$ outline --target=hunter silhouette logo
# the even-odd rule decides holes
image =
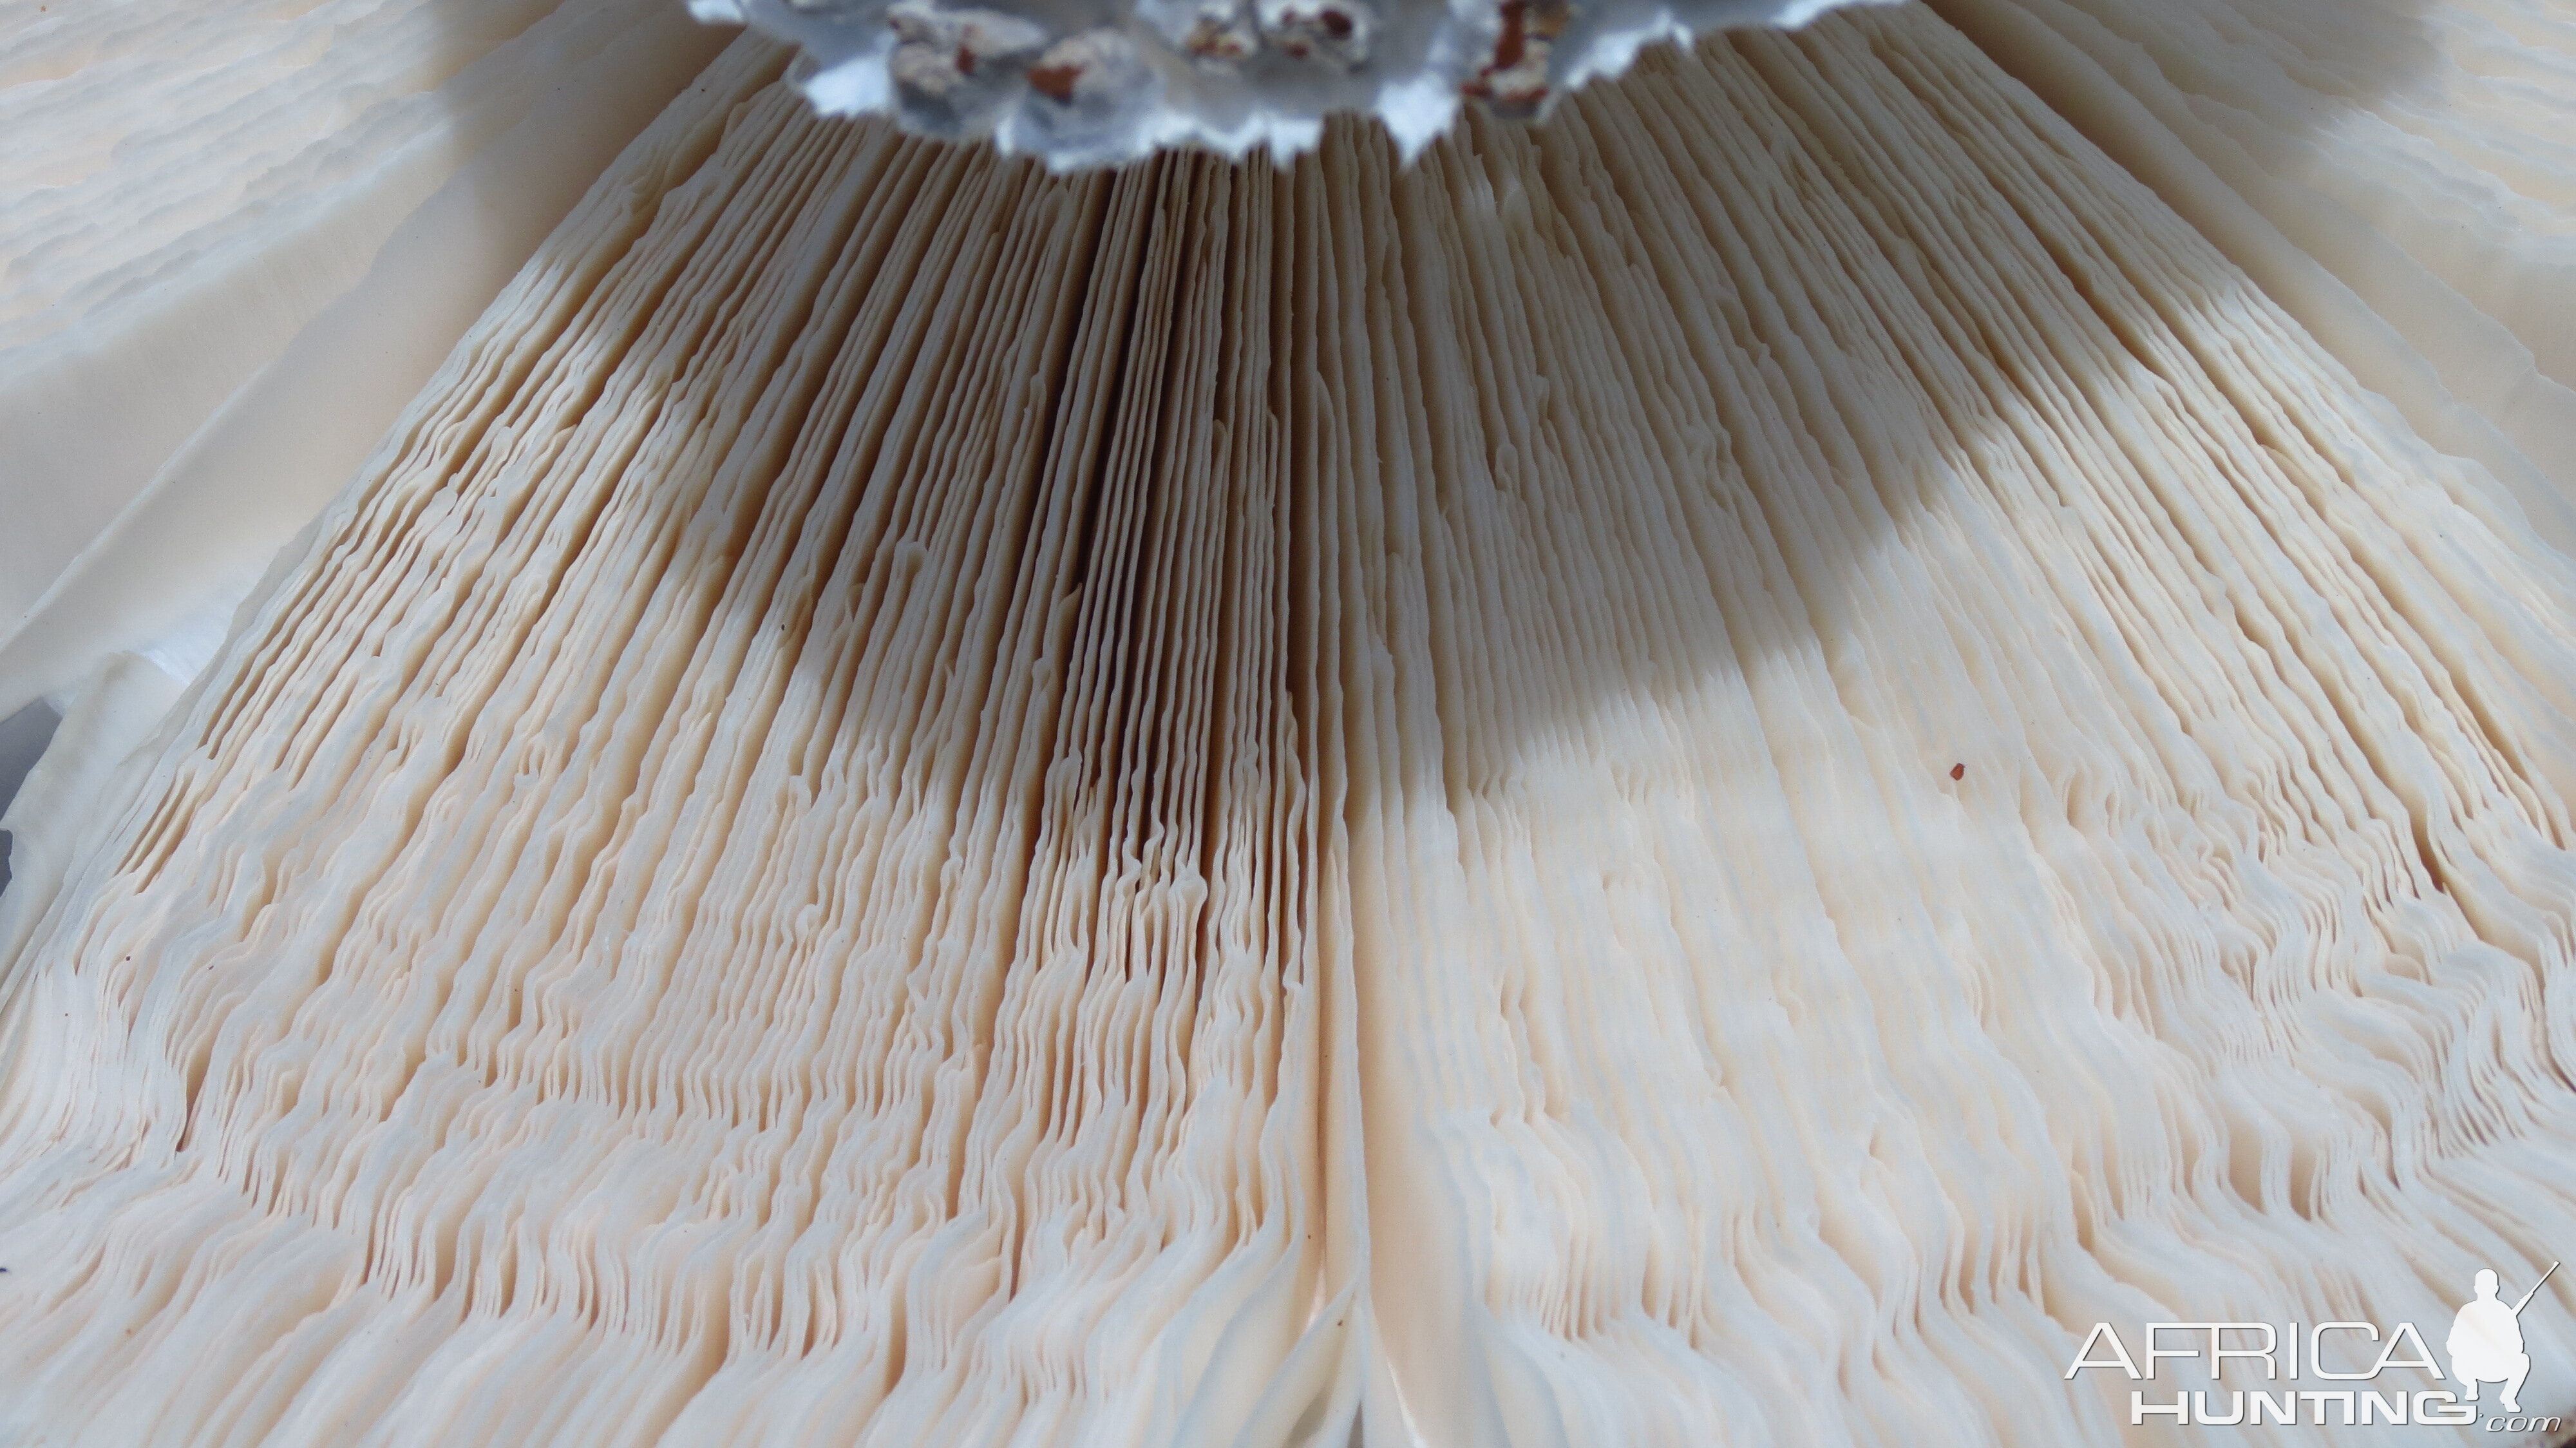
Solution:
[[[2464,1401],[2477,1402],[2483,1383],[2502,1383],[2501,1405],[2507,1413],[2519,1413],[2518,1394],[2528,1374],[2531,1362],[2524,1351],[2519,1316],[2560,1264],[2554,1261],[2538,1282],[2509,1308],[2498,1296],[2498,1276],[2493,1270],[2481,1269],[2474,1278],[2475,1297],[2459,1309],[2445,1345],[2456,1378],[2464,1384]]]

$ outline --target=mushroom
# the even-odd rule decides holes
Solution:
[[[2435,1327],[2492,1271],[2537,1364],[2576,1346],[2550,1260],[2576,1233],[2568,952],[2575,947],[2576,573],[2481,462],[2440,452],[2196,228],[1927,7],[1867,8],[1641,54],[1527,126],[1473,107],[1411,161],[1386,128],[1339,117],[1295,160],[1171,148],[1119,169],[1073,170],[813,112],[784,46],[739,39],[614,162],[257,586],[166,715],[131,654],[103,661],[8,816],[30,867],[0,898],[0,1421],[28,1440],[154,1443],[1615,1444],[2126,1441],[2134,1394],[2190,1418],[2272,1391],[2321,1442],[2336,1402],[2450,1423],[2464,1385],[2370,1355]],[[2108,1365],[2097,1324],[2142,1352],[2148,1323],[2363,1325],[2267,1377],[2214,1325],[2177,1399]],[[1071,26],[1008,50],[1030,90],[989,122],[996,138],[1147,44]],[[2562,1412],[2576,1384],[2533,1374],[2523,1405]]]

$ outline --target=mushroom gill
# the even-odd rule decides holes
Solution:
[[[2576,15],[2545,0],[2177,0],[2145,6],[2103,0],[1932,0],[1934,9],[1962,28],[2125,167],[2146,180],[2432,442],[2481,463],[2515,492],[2535,530],[2562,553],[2576,544],[2576,191],[2566,179],[2576,164]]]
[[[813,112],[774,41],[741,37],[630,145],[468,332],[349,483],[276,558],[167,715],[128,657],[97,669],[9,817],[27,864],[0,909],[0,1441],[111,1445],[2104,1444],[2134,1441],[2137,1381],[2074,1369],[2098,1323],[2414,1324],[2431,1340],[2481,1268],[2523,1291],[2575,1240],[2576,575],[2489,466],[2439,451],[2207,238],[1929,8],[1899,5],[1653,49],[1527,126],[1472,107],[1409,163],[1384,127],[1337,117],[1293,160],[1181,150],[1082,172]],[[2179,1386],[2287,1394],[2268,1442],[2342,1442],[2376,1343]],[[2536,1416],[2576,1407],[2564,1273],[2522,1315]]]
[[[187,3],[16,3],[0,14],[0,488],[0,719],[37,696],[66,690],[104,650],[145,648],[188,678],[271,553],[337,491],[479,313],[626,144],[714,56],[720,41],[663,0],[191,0]]]

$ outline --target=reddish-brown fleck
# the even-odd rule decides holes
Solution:
[[[1523,58],[1525,46],[1524,17],[1526,0],[1504,0],[1500,7],[1503,29],[1497,41],[1492,62],[1487,69],[1488,74],[1513,67]]]
[[[1954,782],[1963,779],[1966,771],[1965,763],[1954,764],[1949,776]]]
[[[1031,86],[1039,92],[1060,103],[1070,103],[1074,97],[1076,85],[1082,70],[1076,65],[1033,66],[1028,75]]]
[[[974,54],[968,46],[961,42],[956,51],[954,61],[956,69],[962,74],[972,75],[974,68]]]
[[[1200,16],[1184,45],[1194,56],[1225,61],[1237,61],[1248,57],[1254,48],[1249,42],[1249,37],[1221,25],[1212,17]]]
[[[1327,8],[1320,13],[1319,21],[1326,34],[1337,40],[1346,38],[1351,34],[1353,27],[1352,21],[1345,13],[1337,9]]]

